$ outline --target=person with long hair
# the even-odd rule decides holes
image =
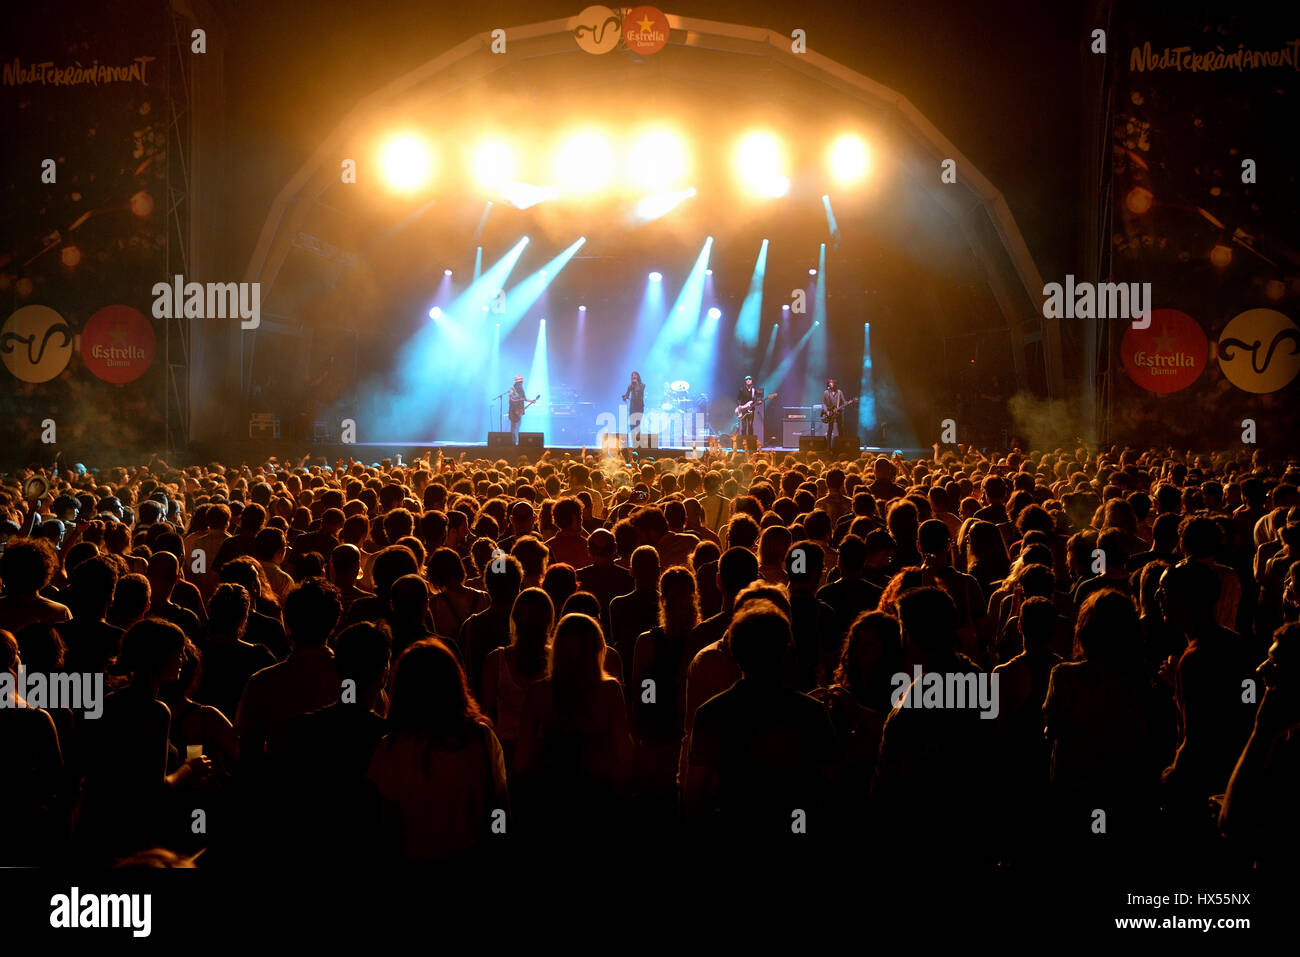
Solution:
[[[86,773],[79,827],[85,851],[95,860],[170,841],[159,824],[167,819],[169,789],[204,783],[213,768],[207,756],[184,759],[170,739],[172,713],[159,696],[163,686],[180,680],[186,651],[186,637],[180,627],[160,619],[146,618],[133,625],[123,638],[117,666],[129,676],[129,686],[106,697],[100,719],[83,723],[87,738],[81,752],[85,757]]]
[[[1174,720],[1172,706],[1153,691],[1142,658],[1141,627],[1137,611],[1129,595],[1105,588],[1088,596],[1080,610],[1076,624],[1076,660],[1057,665],[1052,671],[1042,712],[1051,749],[1051,779],[1064,821],[1072,821],[1078,834],[1087,835],[1091,808],[1108,808],[1108,833],[1140,833],[1157,806],[1160,775],[1172,755]]]
[[[597,837],[616,810],[615,801],[622,794],[631,748],[624,696],[620,683],[604,669],[606,645],[598,622],[589,615],[572,614],[562,617],[553,636],[550,675],[529,686],[521,716],[517,764],[527,784],[529,812],[539,824],[568,841],[575,837]]]
[[[965,530],[964,542],[966,557],[966,573],[974,577],[980,586],[986,603],[998,585],[1010,572],[1011,562],[1005,541],[997,526],[989,522],[976,519]]]
[[[491,601],[485,591],[467,586],[464,562],[452,548],[440,547],[433,551],[428,564],[428,578],[433,590],[430,605],[435,634],[450,640],[455,639],[463,622],[470,616],[486,609]]]
[[[645,385],[637,371],[633,371],[627,388],[622,396],[622,400],[629,403],[627,444],[629,448],[636,447],[640,434],[641,422],[644,412],[644,399]]]
[[[429,638],[414,643],[403,652],[396,665],[388,718],[388,732],[374,751],[367,776],[380,798],[380,847],[385,855],[402,859],[428,862],[464,854],[506,826],[509,809],[504,753],[495,733],[470,693],[464,673],[455,655],[440,639]]]
[[[659,581],[659,624],[639,635],[635,644],[632,679],[631,728],[637,747],[637,775],[639,792],[652,800],[666,801],[670,809],[675,797],[675,774],[684,726],[686,675],[691,660],[687,652],[691,633],[700,620],[695,574],[685,567],[673,567],[664,572]]]
[[[831,685],[811,691],[811,696],[823,703],[835,729],[839,748],[841,772],[838,783],[838,795],[847,820],[860,816],[860,810],[869,799],[884,722],[891,710],[891,678],[902,669],[901,631],[897,617],[878,611],[860,613],[848,630]]]
[[[492,650],[488,655],[483,666],[483,711],[491,720],[504,750],[507,768],[514,770],[523,707],[528,688],[532,683],[545,677],[548,669],[550,636],[555,619],[555,606],[545,590],[538,588],[529,588],[522,591],[515,600],[510,615],[510,645]]]

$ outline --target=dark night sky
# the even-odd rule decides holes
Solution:
[[[798,4],[704,0],[661,7],[665,12],[764,27],[786,34],[797,27],[806,30],[809,47],[905,95],[1002,191],[1043,274],[1057,274],[1083,267],[1081,227],[1088,211],[1082,163],[1093,131],[1088,114],[1101,71],[1085,48],[1092,25],[1089,4],[1078,1],[995,0],[971,4],[941,0],[806,0]],[[353,0],[214,0],[227,19],[231,39],[226,55],[227,143],[229,147],[228,270],[242,273],[274,194],[359,99],[474,34],[488,30],[572,16],[586,5],[584,0],[548,0],[526,3],[491,0],[415,3],[358,3]]]

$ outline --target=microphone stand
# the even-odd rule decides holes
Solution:
[[[503,405],[503,400],[510,390],[506,390],[497,396],[492,400],[498,402],[498,432],[503,431],[503,422],[504,418]]]

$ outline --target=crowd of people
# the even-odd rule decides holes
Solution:
[[[455,862],[514,852],[666,853],[674,846],[842,855],[868,871],[926,846],[987,870],[1142,855],[1276,869],[1296,850],[1300,729],[1295,658],[1300,615],[1300,466],[1247,451],[1212,455],[1112,448],[999,453],[936,445],[932,457],[872,456],[833,462],[806,455],[725,453],[652,460],[545,454],[535,461],[445,459],[172,467],[162,462],[92,471],[18,471],[0,483],[0,678],[11,678],[0,721],[7,785],[0,793],[0,818],[12,824],[0,864],[112,864],[145,856],[212,867],[286,863]],[[34,675],[73,676],[102,701],[23,701]],[[993,700],[956,700],[942,690],[980,685]]]

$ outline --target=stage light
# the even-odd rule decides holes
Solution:
[[[71,268],[77,266],[81,260],[81,253],[78,247],[69,245],[64,247],[61,251],[61,260],[64,266]]]
[[[721,311],[716,307],[712,307],[707,311],[707,315],[709,319],[719,319],[721,316]]]
[[[540,274],[543,278],[547,277],[548,273],[546,269],[542,269],[541,271],[540,269]]]
[[[1227,245],[1219,244],[1214,247],[1210,254],[1210,261],[1217,267],[1223,268],[1230,264],[1232,257],[1232,251]]]
[[[506,186],[503,192],[508,203],[518,209],[526,209],[541,202],[551,199],[559,194],[558,189],[551,187],[544,187],[518,182],[512,182]]]
[[[816,268],[809,268],[808,272],[810,276],[816,276],[818,272]]]
[[[1142,187],[1135,187],[1126,195],[1125,204],[1128,211],[1136,215],[1142,215],[1149,211],[1154,203],[1154,197],[1150,190]]]
[[[763,196],[776,197],[785,195],[789,188],[789,181],[786,175],[786,161],[784,146],[774,134],[764,131],[756,131],[748,134],[739,141],[735,154],[735,166],[738,177],[750,191]]]
[[[587,310],[586,309],[585,305],[581,305],[577,308],[579,312],[584,312]]]
[[[712,269],[707,269],[705,272],[706,276],[711,276],[714,274],[713,273]]]
[[[691,187],[685,190],[657,193],[644,197],[636,202],[633,217],[641,222],[649,222],[660,218],[670,212],[684,201],[696,195],[696,187]]]
[[[431,319],[439,319],[442,315],[442,311],[439,306],[435,306],[430,309],[428,314]]]
[[[475,149],[472,161],[475,180],[485,190],[500,190],[513,181],[515,177],[515,166],[514,151],[506,142],[499,140],[486,140]]]
[[[423,139],[411,134],[403,134],[394,137],[386,143],[381,155],[381,168],[383,177],[391,189],[400,192],[413,192],[427,184],[432,175],[433,160],[430,149]]]
[[[783,312],[787,312],[791,309],[790,308],[789,304],[785,304],[781,307]]]
[[[138,217],[144,218],[148,216],[153,212],[154,206],[154,200],[150,193],[144,191],[140,191],[132,195],[129,201],[131,212]]]
[[[1280,301],[1284,297],[1286,286],[1281,280],[1270,280],[1265,287],[1265,292],[1267,297],[1274,302]]]
[[[592,131],[585,131],[571,135],[562,142],[555,156],[554,176],[563,188],[574,193],[591,193],[606,187],[610,181],[614,164],[612,147],[602,134]]]
[[[653,282],[660,282],[662,279],[662,274],[656,271],[649,274],[649,280]]]
[[[453,275],[453,271],[450,269],[444,269],[444,277],[450,277]]]
[[[859,137],[854,135],[845,135],[835,139],[828,152],[828,163],[832,177],[840,186],[848,186],[860,182],[867,174],[868,158],[866,143]]]
[[[688,170],[688,161],[686,147],[681,137],[667,129],[652,129],[641,133],[634,141],[629,149],[627,165],[631,188],[645,192],[658,192],[678,188],[685,178]]]

